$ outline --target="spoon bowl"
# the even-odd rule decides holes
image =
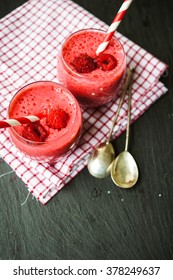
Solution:
[[[114,183],[118,186],[122,188],[129,188],[133,187],[136,183],[138,179],[139,174],[137,165],[134,159],[131,154],[127,151],[124,151],[120,153],[114,161],[112,165],[111,173],[111,177]]]
[[[110,173],[111,165],[114,159],[115,155],[115,153],[113,147],[111,143],[103,143],[97,147],[96,148],[90,156],[88,160],[88,164],[87,166],[90,173],[92,175],[97,178],[103,178],[107,177]]]

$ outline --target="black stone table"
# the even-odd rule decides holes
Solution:
[[[173,156],[173,69],[172,65],[173,59],[173,24],[172,17],[173,5],[171,0],[139,0],[134,0],[130,8],[118,30],[124,35],[169,65],[169,73],[161,79],[170,91],[162,97],[142,116],[131,126],[131,136],[129,148],[138,163],[140,171],[140,178],[135,188],[126,190],[115,187],[110,178],[100,180],[90,176],[86,167],[57,195],[45,207],[30,196],[25,204],[21,206],[28,194],[27,189],[22,181],[13,173],[0,178],[0,259],[105,259],[173,259]],[[93,0],[74,0],[80,5],[108,24],[110,24],[123,1]],[[0,0],[0,17],[4,16],[26,1],[22,0]],[[123,150],[125,134],[123,133],[114,144],[118,153]],[[0,164],[0,173],[2,174],[12,169],[1,159]]]

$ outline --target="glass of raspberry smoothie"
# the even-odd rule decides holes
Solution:
[[[57,71],[58,69],[58,78],[61,83],[72,92],[82,106],[87,107],[95,107],[103,105],[116,98],[118,95],[124,79],[126,70],[126,57],[122,44],[114,37],[112,38],[106,50],[97,56],[96,51],[100,43],[102,43],[106,32],[95,29],[84,29],[74,33],[67,38],[63,44],[60,52],[58,58]]]
[[[34,115],[38,116],[41,119],[37,122],[29,124],[12,127],[9,128],[11,139],[17,148],[33,159],[42,162],[46,162],[53,163],[63,156],[71,152],[76,146],[81,135],[82,121],[82,116],[80,106],[75,98],[68,90],[58,83],[46,81],[41,81],[29,84],[19,90],[11,100],[8,111],[8,118],[15,118],[23,116]]]

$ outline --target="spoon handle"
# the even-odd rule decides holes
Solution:
[[[130,68],[127,73],[127,75],[123,89],[122,93],[118,106],[116,113],[112,122],[112,126],[109,133],[108,137],[106,141],[106,144],[109,144],[112,134],[113,130],[117,120],[119,113],[125,97],[126,92],[128,89],[131,82],[132,76],[134,69]]]
[[[131,119],[131,99],[132,93],[131,95],[132,91],[132,80],[129,85],[128,92],[128,111],[127,120],[126,135],[125,150],[126,151],[128,150],[129,136],[130,125]]]

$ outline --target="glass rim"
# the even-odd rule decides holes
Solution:
[[[43,83],[50,84],[48,83],[54,84],[59,87],[64,88],[67,93],[74,101],[75,107],[75,117],[80,111],[80,115],[81,123],[82,125],[82,115],[81,108],[77,100],[73,94],[65,87],[59,83],[57,82],[46,80],[39,80],[41,81],[36,81],[28,83],[20,88],[13,96],[11,100],[10,101],[7,112],[7,117],[9,118],[10,105],[18,94],[18,93],[28,87],[33,85],[34,84],[39,84]],[[58,140],[63,138],[66,134],[66,132],[64,132],[61,136],[46,142],[47,141],[39,141],[39,142],[26,139],[15,130],[15,126],[14,128],[13,126],[8,128],[11,130],[15,133],[17,137],[26,143],[33,145],[44,145],[48,144],[53,143]],[[69,127],[71,131],[71,128],[74,126],[72,125]],[[79,130],[80,132],[80,129]]]
[[[81,74],[72,69],[65,60],[63,54],[63,50],[64,46],[69,39],[74,35],[82,32],[89,31],[99,32],[105,34],[106,34],[106,30],[104,30],[97,28],[84,28],[75,31],[66,37],[63,42],[61,47],[60,52],[63,63],[68,70],[70,75],[70,72],[73,73],[74,76],[81,78],[87,78],[86,74],[88,74],[89,73],[85,73]],[[114,34],[112,37],[113,38],[114,38],[120,45],[122,49],[124,55],[123,60],[120,66],[119,67],[120,70],[123,64],[126,59],[126,55],[125,50],[120,40],[121,39],[116,38]],[[111,75],[113,70],[111,71],[110,71],[109,75]],[[95,79],[94,76],[93,79]],[[101,76],[100,79],[102,78]],[[91,80],[91,77],[90,78]]]

